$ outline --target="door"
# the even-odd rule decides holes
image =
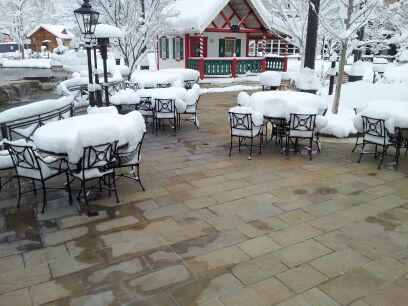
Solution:
[[[200,57],[200,38],[198,37],[190,37],[190,57]],[[204,57],[207,57],[207,51],[208,37],[204,37],[204,48],[203,52]]]

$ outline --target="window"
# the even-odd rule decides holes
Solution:
[[[235,38],[226,38],[225,41],[225,57],[233,57],[235,52]]]
[[[165,59],[169,58],[168,49],[168,39],[166,37],[162,37],[160,40],[160,57],[161,59]]]
[[[179,37],[175,37],[177,38],[173,38],[173,58],[179,61],[183,59],[183,47],[184,49],[183,43],[183,39]]]

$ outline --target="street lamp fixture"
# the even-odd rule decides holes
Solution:
[[[90,0],[84,0],[82,6],[74,11],[75,16],[82,35],[86,43],[87,57],[88,67],[89,85],[89,103],[92,107],[96,105],[95,100],[95,95],[93,83],[93,74],[91,54],[92,47],[91,44],[92,40],[99,17],[99,12],[93,9],[89,1]]]

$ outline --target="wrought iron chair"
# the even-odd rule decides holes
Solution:
[[[133,82],[129,81],[125,81],[125,88],[127,89],[131,89],[135,91],[138,91],[136,90],[140,89],[138,83]]]
[[[124,168],[129,168],[133,169],[129,172],[124,173],[116,174],[115,181],[119,180],[121,178],[126,178],[134,180],[138,182],[143,191],[145,191],[145,189],[141,182],[139,169],[140,167],[140,161],[141,149],[144,137],[144,134],[142,138],[138,144],[136,148],[129,148],[129,146],[121,147],[123,148],[118,148],[117,156],[117,160],[115,163],[115,168],[119,169]]]
[[[8,172],[13,171],[14,167],[13,161],[8,150],[1,150],[0,153],[0,171],[3,172]],[[4,186],[11,182],[14,176],[9,176],[8,173],[5,175],[0,176],[0,191],[2,190]],[[4,181],[2,180],[5,179]]]
[[[357,130],[356,137],[356,142],[354,147],[352,151],[352,152],[356,152],[354,151],[356,150],[358,146],[362,146],[363,143],[359,141],[363,136],[363,133],[358,131]],[[358,114],[357,109],[357,108],[352,109],[354,110],[355,115],[357,115]]]
[[[297,152],[299,147],[299,141],[308,140],[309,142],[309,146],[301,146],[308,151],[309,155],[309,159],[312,160],[313,144],[314,143],[315,129],[316,114],[299,114],[291,113],[286,133],[285,154],[286,158],[289,158],[290,144],[292,144],[294,148],[294,152]]]
[[[174,99],[155,99],[155,104],[154,119],[156,136],[157,136],[157,132],[160,126],[165,127],[165,120],[169,121],[168,126],[174,129],[174,136],[176,135],[176,131],[178,126],[178,116],[176,108]]]
[[[158,83],[156,88],[166,88],[171,87],[171,83]]]
[[[180,114],[179,112],[178,115],[179,116],[178,121],[180,126],[181,119],[181,115],[184,114],[192,116],[191,118],[186,118],[186,120],[191,122],[195,125],[198,130],[199,128],[199,123],[197,115],[197,110],[199,101],[201,97],[201,93],[196,99],[196,95],[195,97],[193,92],[191,94],[189,90],[187,93],[188,96],[192,96],[190,97],[195,100],[194,104],[186,105],[186,109],[184,113]]]
[[[113,82],[101,83],[100,85],[102,88],[102,92],[105,92],[107,87],[108,95],[111,96],[116,93],[117,93],[124,88],[123,87],[122,81],[111,81]]]
[[[238,147],[239,153],[241,150],[241,145],[249,146],[244,142],[246,139],[250,139],[249,152],[250,150],[249,159],[251,159],[254,145],[253,143],[254,139],[258,137],[260,139],[259,150],[259,154],[261,154],[262,147],[263,143],[263,124],[257,127],[253,122],[252,113],[241,113],[229,111],[230,125],[230,132],[231,136],[229,156],[231,156],[232,148]],[[233,146],[233,140],[234,136],[238,138],[238,146]]]
[[[107,186],[110,197],[111,195],[111,191],[114,191],[117,203],[119,200],[115,180],[114,164],[116,160],[117,145],[117,141],[113,142],[94,146],[88,146],[83,149],[83,154],[81,159],[76,166],[76,169],[70,171],[72,176],[81,181],[81,187],[77,198],[79,202],[82,192],[84,196],[84,201],[88,211],[88,216],[95,216],[96,213],[90,211],[89,208],[86,187],[86,183],[92,180],[99,180],[99,190],[102,190],[101,181],[103,180]],[[94,189],[93,185],[88,193],[89,193]]]
[[[12,142],[5,141],[4,144],[11,156],[15,170],[18,184],[18,193],[19,191],[17,207],[19,208],[22,195],[29,192],[37,193],[35,182],[40,182],[41,184],[43,195],[43,202],[42,213],[45,212],[47,201],[46,196],[47,190],[60,190],[66,188],[46,188],[46,181],[65,173],[67,181],[66,185],[68,190],[70,203],[72,203],[72,198],[69,178],[67,169],[64,165],[63,159],[58,157],[50,156],[42,157],[39,153],[34,150],[33,146],[27,143],[23,140]],[[23,192],[21,186],[21,180],[25,180],[31,182],[33,186],[33,190]]]
[[[142,115],[145,120],[146,126],[148,127],[152,125],[154,121],[154,108],[150,97],[143,97],[140,99],[140,103],[136,104],[135,106],[135,110],[138,110]]]
[[[399,155],[399,151],[396,147],[396,139],[391,136],[385,125],[385,120],[381,119],[373,118],[365,116],[362,116],[363,124],[363,140],[361,153],[358,162],[360,163],[363,154],[374,154],[374,159],[379,155],[381,156],[379,166],[378,164],[378,169],[380,169],[384,159],[384,157],[387,153],[388,149],[392,146],[396,148],[396,153],[394,157],[394,169],[396,169],[398,165]],[[365,152],[364,149],[367,144],[374,146],[374,152]],[[381,152],[378,151],[378,147],[382,148]]]
[[[68,87],[67,89],[74,97],[74,101],[76,101],[79,106],[88,104],[89,103],[84,103],[89,101],[89,95],[88,86],[87,84],[85,85],[81,85]]]

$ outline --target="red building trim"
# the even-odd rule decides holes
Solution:
[[[231,30],[228,28],[208,28],[204,31],[208,32],[212,32],[227,33],[231,33]],[[240,31],[236,33],[262,33],[262,30],[258,29],[240,29]]]
[[[184,45],[184,54],[185,64],[185,68],[188,68],[188,63],[190,56],[190,38],[189,34],[185,34]]]

